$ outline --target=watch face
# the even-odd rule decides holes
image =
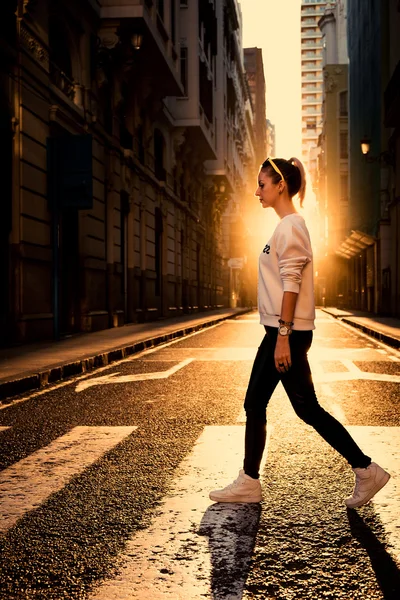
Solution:
[[[280,326],[279,329],[279,334],[282,335],[288,335],[288,328],[285,326]]]

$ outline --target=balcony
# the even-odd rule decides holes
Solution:
[[[323,82],[322,72],[322,68],[321,70],[321,75],[308,75],[302,78],[301,80],[302,84],[310,82]]]
[[[321,40],[317,42],[311,41],[303,41],[301,44],[301,50],[317,50],[322,51],[323,46],[322,39],[321,37]]]
[[[301,71],[304,72],[306,72],[317,71],[322,73],[322,65],[302,65],[301,67]],[[322,81],[322,76],[321,79]]]
[[[70,100],[74,103],[75,95],[75,85],[60,68],[53,63],[50,63],[50,81]]]
[[[309,110],[303,109],[302,112],[302,117],[321,117],[321,111],[314,108],[315,109]]]
[[[151,0],[135,0],[125,4],[111,0],[102,0],[101,4],[100,13],[104,29],[114,29],[122,37],[128,38],[135,33],[140,33],[144,38],[136,62],[139,74],[144,76],[152,73],[157,80],[157,88],[161,96],[183,96],[183,91],[180,79],[180,67],[174,43],[172,39],[173,35],[170,26],[169,20],[164,20],[163,11],[156,10],[156,3]]]

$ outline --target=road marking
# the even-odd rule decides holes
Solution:
[[[142,381],[166,379],[172,376],[178,371],[195,360],[192,358],[188,358],[167,370],[158,372],[123,375],[118,375],[118,372],[112,373],[101,377],[97,377],[90,380],[83,381],[78,384],[75,390],[76,392],[80,392],[92,386],[110,384],[135,382]]]
[[[391,478],[387,485],[373,498],[372,503],[384,527],[389,544],[389,551],[400,564],[400,427],[349,426],[348,426],[348,430],[365,453],[391,474]]]
[[[0,404],[0,411],[8,409],[18,404],[63,387],[73,384],[73,383],[87,378],[93,376],[94,372],[90,371],[83,374],[54,385],[45,386],[44,388],[40,390],[18,399],[12,400],[8,403],[4,404]],[[105,371],[105,370],[114,368],[120,364],[125,363],[142,358],[142,357],[151,353],[156,352],[174,344],[181,342],[183,338],[180,337],[169,342],[148,348],[133,355],[114,362],[111,364],[96,369],[94,373],[99,373]],[[184,336],[184,340],[221,326],[222,322],[220,322]]]
[[[117,577],[104,583],[89,596],[90,600],[195,600],[212,597],[222,600],[241,600],[254,543],[260,511],[259,504],[214,504],[207,498],[210,490],[223,487],[236,478],[243,461],[244,426],[207,426],[198,439],[191,453],[180,465],[172,488],[161,506],[161,512],[147,530],[140,531],[127,542],[122,558],[122,567]],[[242,552],[237,552],[239,546]]]
[[[322,395],[330,397],[336,397],[336,395],[329,384],[321,384],[321,389]]]
[[[315,383],[325,383],[341,381],[360,380],[365,380],[387,382],[400,383],[400,375],[385,374],[369,372],[364,372],[355,365],[354,362],[343,358],[340,362],[349,370],[346,372],[334,372],[322,373],[322,375],[318,369],[314,377],[315,362],[313,360],[312,365],[313,379]]]
[[[341,424],[346,425],[347,421],[346,415],[344,411],[340,405],[336,403],[331,403],[333,404],[329,404],[328,410]]]
[[[68,433],[13,465],[3,470],[0,474],[0,531],[4,532],[15,524],[25,513],[36,508],[41,504],[52,494],[60,490],[73,476],[77,475],[137,429],[137,426],[111,427],[93,427],[79,426],[74,428]]]

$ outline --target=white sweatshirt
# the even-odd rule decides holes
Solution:
[[[283,292],[288,291],[298,293],[293,322],[293,330],[310,330],[315,329],[315,303],[314,296],[312,251],[309,233],[303,217],[297,213],[293,213],[281,219],[270,239],[264,248],[259,258],[258,306],[260,317],[260,322],[264,325],[275,327],[279,326],[278,320],[281,314]]]

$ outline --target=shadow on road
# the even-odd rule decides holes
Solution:
[[[242,600],[244,587],[247,579],[262,507],[258,504],[217,503],[209,507],[205,513],[200,525],[199,534],[209,537],[209,542],[211,566],[211,579],[212,599],[217,600]]]
[[[369,556],[373,570],[375,572],[377,581],[382,591],[384,600],[398,600],[400,597],[400,571],[399,567],[387,551],[384,543],[380,541],[370,527],[356,511],[349,509],[347,511],[352,536],[358,540],[360,544],[364,547]]]

